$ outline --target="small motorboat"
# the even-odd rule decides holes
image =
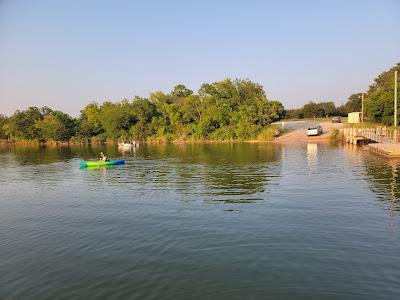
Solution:
[[[125,148],[131,148],[138,147],[139,145],[139,143],[135,141],[130,141],[132,142],[118,142],[118,147]]]

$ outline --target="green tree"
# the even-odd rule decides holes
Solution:
[[[8,138],[8,136],[6,132],[6,127],[4,127],[7,123],[8,122],[8,118],[4,115],[0,114],[0,139],[4,139]]]
[[[382,73],[375,79],[373,84],[370,87],[367,93],[364,101],[365,113],[365,118],[370,121],[383,123],[389,125],[393,125],[394,102],[393,104],[394,94],[394,71],[400,71],[400,63],[395,66],[389,70]],[[398,86],[400,86],[400,78],[398,78]]]
[[[204,110],[201,99],[198,95],[189,95],[183,99],[183,101],[181,109],[183,116],[184,119],[186,123],[197,123],[200,121],[202,114]]]
[[[210,84],[203,84],[199,90],[200,102],[207,108],[202,110],[201,118],[198,122],[197,133],[204,137],[221,138],[225,139],[227,137],[244,139],[254,137],[262,127],[267,125],[274,121],[279,119],[284,116],[284,109],[281,103],[277,101],[268,101],[262,86],[249,80],[233,80],[228,79]]]
[[[352,94],[347,101],[347,102],[339,107],[338,108],[338,112],[343,116],[347,116],[348,113],[353,112],[357,112],[361,111],[362,107],[361,109],[362,104],[361,101],[362,93],[355,93],[357,94]]]
[[[259,124],[263,126],[265,126],[271,123],[279,120],[285,116],[286,112],[284,107],[281,102],[275,100],[273,101],[260,101],[258,110],[259,116],[258,115]]]
[[[14,115],[2,122],[0,136],[8,136],[17,139],[68,140],[72,135],[76,139],[89,140],[95,137],[97,140],[126,138],[127,137],[144,140],[149,137],[173,139],[180,139],[189,137],[207,139],[245,139],[255,137],[262,128],[283,117],[285,113],[283,105],[277,101],[269,101],[262,86],[249,80],[238,79],[234,80],[226,79],[221,81],[203,84],[196,94],[181,83],[176,85],[169,94],[158,91],[150,94],[149,98],[135,97],[131,102],[126,99],[115,103],[108,101],[101,104],[91,103],[82,109],[80,115],[76,120],[61,112],[52,110],[46,107],[40,108],[33,107],[25,111],[16,111]]]
[[[42,120],[38,120],[35,122],[35,126],[40,132],[41,138],[46,141],[65,141],[69,140],[72,136],[74,132],[74,122],[72,118],[66,114],[58,111],[47,114]]]
[[[171,93],[171,96],[175,98],[184,98],[189,96],[193,94],[193,91],[189,89],[187,89],[185,85],[181,84],[177,84],[173,89]]]
[[[155,91],[157,92],[150,93],[150,95],[149,99],[152,103],[157,104],[161,103],[170,104],[174,101],[173,100],[171,96],[164,93],[165,92],[159,91]]]
[[[310,103],[305,104],[302,109],[303,110],[303,114],[305,118],[319,117],[323,117],[325,113],[322,107],[317,104],[318,103],[312,102],[308,102]]]
[[[132,115],[134,118],[134,122],[135,124],[138,120],[144,123],[148,123],[151,122],[152,118],[157,114],[157,110],[156,105],[149,101],[148,99],[142,98],[136,97],[138,98],[135,98],[131,105],[132,109]]]
[[[121,104],[121,103],[104,102],[100,107],[99,115],[102,128],[105,132],[106,137],[109,138],[116,139],[123,134],[125,130],[129,128],[129,119]]]
[[[78,138],[90,139],[91,137],[96,136],[104,132],[101,122],[100,109],[98,103],[91,103],[81,110],[80,116],[77,121],[77,131],[76,133]]]
[[[337,114],[337,110],[334,103],[332,102],[318,102],[320,103],[313,102],[309,102],[303,106],[300,112],[296,111],[297,114],[302,116],[306,118],[332,116]]]
[[[152,134],[151,129],[151,127],[147,123],[142,120],[139,121],[129,129],[129,135],[131,139],[136,140],[142,140],[140,141],[146,140],[146,138]]]
[[[9,119],[6,125],[6,130],[9,137],[15,140],[27,139],[28,140],[35,140],[40,139],[40,135],[38,130],[35,126],[35,122],[43,119],[42,111],[36,107],[29,107],[26,111],[21,111],[17,110]]]
[[[331,102],[322,102],[318,103],[318,104],[322,109],[324,113],[323,117],[328,116],[328,117],[333,116],[337,114],[337,110],[335,105],[334,102],[330,101]]]
[[[290,109],[286,110],[285,118],[290,119],[300,119],[304,118],[304,113],[302,108],[297,108],[299,109]]]

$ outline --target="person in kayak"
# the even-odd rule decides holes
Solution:
[[[101,156],[100,161],[104,162],[109,161],[108,157],[102,152],[101,151],[100,156]]]

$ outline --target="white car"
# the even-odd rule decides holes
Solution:
[[[308,128],[307,133],[308,136],[317,136],[321,134],[322,134],[322,130],[321,126],[316,126]]]

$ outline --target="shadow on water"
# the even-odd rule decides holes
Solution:
[[[366,148],[360,148],[359,146],[346,144],[342,147],[348,155],[349,154],[352,160],[355,161],[359,160],[361,162],[359,166],[354,168],[353,172],[356,176],[356,177],[366,181],[370,190],[374,193],[376,199],[386,206],[387,210],[398,215],[400,211],[400,158],[390,158],[373,153],[369,153]]]
[[[399,174],[400,170],[400,159],[390,159],[383,157],[374,156],[366,156],[364,161],[366,170],[367,178],[369,185],[371,189],[376,195],[379,200],[385,203],[389,203],[388,210],[392,212],[400,212],[400,178]]]

